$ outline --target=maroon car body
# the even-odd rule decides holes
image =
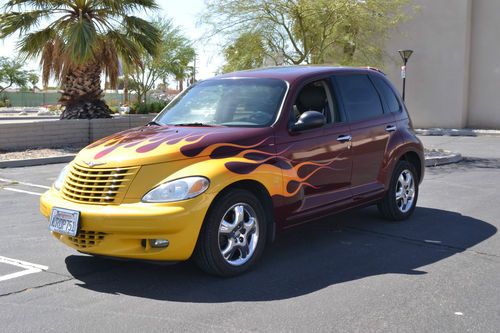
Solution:
[[[405,105],[394,87],[381,71],[370,68],[350,68],[302,66],[272,68],[239,72],[216,77],[215,80],[223,78],[268,78],[284,80],[289,87],[281,112],[272,128],[263,128],[256,130],[252,137],[255,142],[271,135],[275,136],[276,152],[282,152],[281,156],[295,164],[310,160],[328,160],[337,158],[334,173],[327,169],[317,171],[308,181],[312,186],[305,187],[301,195],[292,197],[273,197],[275,216],[278,229],[283,229],[345,210],[377,203],[381,201],[389,188],[394,170],[398,161],[405,160],[412,164],[416,170],[418,182],[422,181],[425,171],[423,148],[422,144],[413,131],[411,121]],[[304,131],[291,131],[290,116],[301,90],[309,84],[320,81],[325,82],[340,116],[341,121]],[[348,76],[363,76],[368,78],[377,92],[383,110],[382,114],[368,119],[354,120],[342,95],[342,88],[338,78]],[[375,80],[379,80],[388,87],[397,101],[399,108],[391,111],[381,89],[374,84]],[[338,139],[344,136],[352,139],[347,143]]]

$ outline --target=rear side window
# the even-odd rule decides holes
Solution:
[[[383,115],[383,108],[378,93],[367,75],[340,75],[335,77],[341,93],[346,111],[349,115],[351,121],[359,121],[372,118]]]
[[[382,79],[378,77],[373,77],[373,80],[375,84],[385,101],[390,112],[398,112],[401,110],[401,106],[392,88]]]

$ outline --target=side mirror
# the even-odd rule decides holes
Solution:
[[[326,124],[326,119],[322,113],[317,111],[306,111],[300,115],[299,119],[292,127],[290,131],[295,132],[312,129],[316,128],[321,127]]]

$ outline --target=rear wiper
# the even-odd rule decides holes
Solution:
[[[148,126],[164,126],[164,125],[158,122],[153,120],[154,121],[150,121],[147,125]]]
[[[201,127],[213,127],[213,125],[198,122],[194,122],[192,123],[185,123],[171,124],[174,126],[184,126]]]

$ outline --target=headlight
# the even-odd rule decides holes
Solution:
[[[56,190],[61,190],[61,189],[63,185],[67,174],[69,170],[69,164],[63,168],[55,181],[53,185]]]
[[[207,190],[210,184],[209,179],[202,177],[187,177],[167,182],[161,185],[160,185],[147,193],[142,199],[143,202],[155,203],[156,202],[171,202],[184,200],[198,196]]]

